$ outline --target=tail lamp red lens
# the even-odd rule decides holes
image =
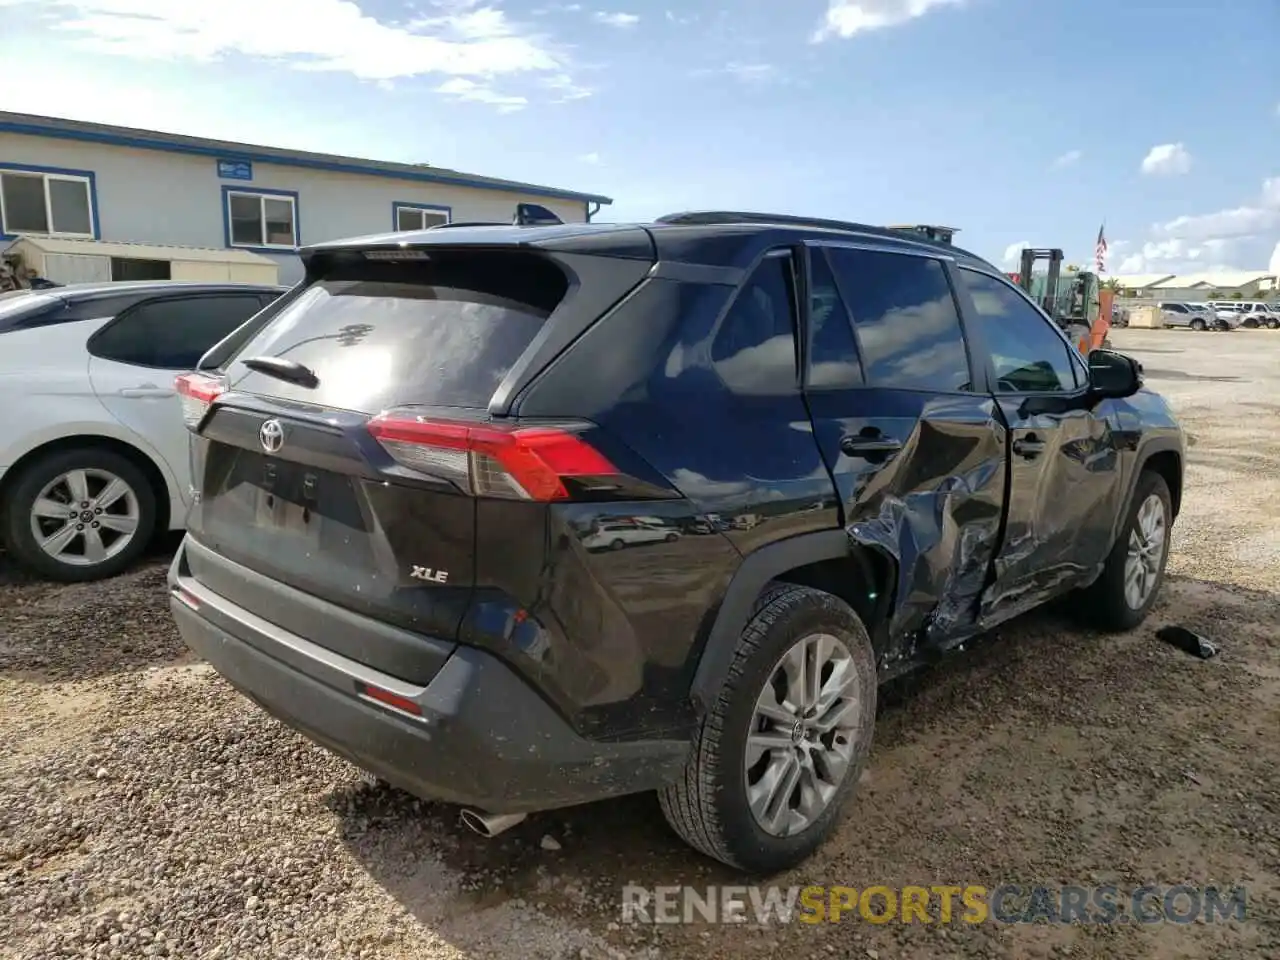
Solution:
[[[619,472],[611,462],[576,433],[568,429],[545,426],[521,426],[421,418],[388,412],[370,421],[367,428],[385,450],[402,465],[430,475],[445,477],[474,495],[545,501],[568,500],[570,493],[564,482],[565,478],[617,476]]]
[[[175,380],[175,387],[181,402],[183,419],[188,428],[195,429],[200,423],[214,399],[227,390],[222,378],[199,373],[187,373],[178,376]]]

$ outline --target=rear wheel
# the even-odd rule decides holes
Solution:
[[[21,564],[51,579],[63,582],[89,581],[116,575],[135,561],[148,544],[154,531],[157,512],[155,495],[145,475],[130,460],[110,450],[89,448],[51,453],[23,467],[7,497],[4,535],[8,548]]]
[[[871,748],[877,693],[876,665],[867,631],[853,610],[838,597],[806,587],[778,583],[764,592],[741,638],[724,687],[696,734],[692,753],[683,777],[660,794],[661,807],[672,828],[692,847],[733,867],[771,874],[802,862],[831,834],[847,796],[858,780]]]
[[[1162,583],[1168,556],[1173,514],[1170,492],[1164,479],[1156,472],[1146,471],[1140,475],[1126,522],[1106,562],[1102,576],[1085,591],[1081,609],[1101,629],[1120,631],[1132,629],[1143,622],[1157,598]]]

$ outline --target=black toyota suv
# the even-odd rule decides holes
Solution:
[[[180,380],[199,497],[170,575],[172,608],[187,643],[262,707],[375,776],[422,797],[462,804],[467,823],[491,836],[532,812],[654,789],[674,830],[699,851],[741,868],[768,872],[799,862],[828,835],[870,752],[878,684],[1052,598],[1075,591],[1075,607],[1103,629],[1128,630],[1143,621],[1159,590],[1183,485],[1183,435],[1164,400],[1143,388],[1137,362],[1107,350],[1082,358],[1048,316],[990,264],[953,246],[898,230],[755,214],[697,212],[642,225],[467,226],[323,244],[304,250],[306,279],[274,306],[275,316],[230,359]]]

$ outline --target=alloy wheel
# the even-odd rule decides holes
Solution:
[[[858,682],[857,667],[846,645],[830,634],[810,634],[797,642],[776,662],[755,705],[744,761],[747,798],[755,821],[767,834],[790,837],[812,825],[831,804],[848,771],[858,737],[861,712],[857,696]]]
[[[72,470],[58,476],[44,486],[30,508],[30,526],[36,544],[49,556],[61,563],[77,566],[90,566],[102,563],[124,550],[134,538],[140,521],[140,508],[137,494],[125,480],[105,469],[86,468]]]
[[[1129,535],[1129,542],[1125,566],[1124,587],[1126,603],[1134,610],[1141,609],[1149,599],[1159,577],[1164,554],[1167,523],[1164,502],[1160,496],[1151,493],[1141,504]]]

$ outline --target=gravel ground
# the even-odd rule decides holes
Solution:
[[[937,669],[886,690],[870,771],[839,834],[809,864],[775,881],[782,884],[1068,883],[1247,885],[1250,917],[1245,923],[1130,926],[825,924],[648,927],[617,924],[621,885],[745,882],[687,851],[667,833],[652,797],[638,797],[534,818],[493,842],[460,829],[454,811],[363,783],[357,772],[261,713],[184,652],[166,612],[163,556],[110,583],[64,587],[29,581],[0,565],[0,855],[0,957],[376,958],[755,957],[1280,957],[1280,333],[1245,330],[1223,335],[1128,330],[1113,339],[1145,362],[1150,382],[1173,399],[1195,444],[1165,593],[1148,626],[1116,639],[1083,632],[1053,611],[1028,616]],[[1166,623],[1183,623],[1222,642],[1222,656],[1200,662],[1154,639],[1154,629]]]

